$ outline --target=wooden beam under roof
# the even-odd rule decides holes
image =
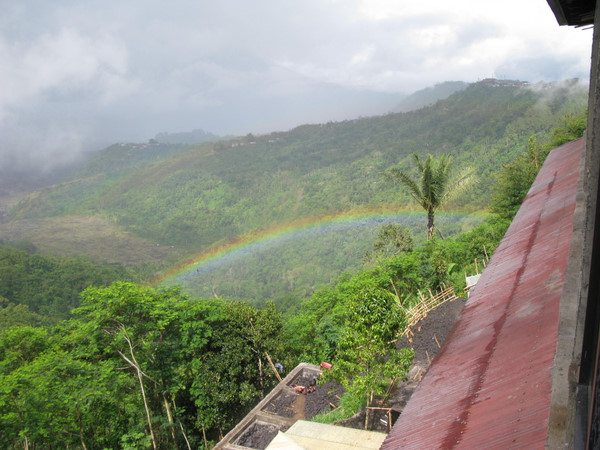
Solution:
[[[594,0],[547,0],[547,1],[555,16],[559,25],[582,26],[593,24],[596,1]]]

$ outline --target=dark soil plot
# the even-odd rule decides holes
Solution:
[[[264,450],[270,443],[279,431],[285,432],[289,427],[280,427],[273,424],[259,423],[255,423],[247,429],[237,441],[236,444],[242,446],[260,450]]]
[[[291,382],[291,387],[302,386],[310,389],[306,389],[305,397],[303,417],[307,420],[321,413],[329,412],[334,407],[331,405],[337,405],[343,392],[343,387],[336,383],[330,382],[319,385],[318,382],[319,376],[311,374],[306,375],[302,374]]]
[[[294,411],[293,404],[296,400],[299,394],[288,393],[286,392],[282,392],[271,400],[263,409],[263,411],[278,415],[283,417],[290,418],[294,416]]]
[[[414,362],[427,367],[436,355],[447,336],[453,327],[456,320],[460,314],[467,298],[458,298],[458,299],[446,302],[429,312],[427,316],[413,327],[412,331],[414,335],[409,337],[405,337],[398,342],[397,347],[399,349],[411,347],[415,350],[415,355]]]
[[[306,395],[306,399],[304,411],[305,417],[307,420],[321,413],[325,413],[330,411],[333,409],[332,404],[337,406],[339,403],[339,397],[341,397],[343,392],[343,387],[335,383],[329,382],[322,385],[317,385],[315,391]]]

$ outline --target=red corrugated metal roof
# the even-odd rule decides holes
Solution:
[[[546,440],[551,394],[551,371],[556,350],[559,305],[570,246],[578,178],[584,142],[580,139],[553,150],[548,157],[518,213],[475,288],[453,330],[381,448],[385,449],[410,448],[418,449],[455,448],[481,449],[500,448],[543,448]]]

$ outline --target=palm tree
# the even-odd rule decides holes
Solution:
[[[413,155],[419,174],[419,179],[416,181],[405,172],[396,167],[391,169],[386,173],[386,177],[402,185],[408,192],[427,213],[428,217],[427,230],[427,240],[431,239],[434,234],[435,211],[454,195],[458,194],[473,178],[473,172],[469,167],[456,177],[451,179],[452,156],[443,154],[436,158],[430,154],[422,161],[416,153]]]

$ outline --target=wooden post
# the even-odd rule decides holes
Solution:
[[[394,377],[391,381],[389,386],[385,394],[385,395],[380,402],[380,405],[383,405],[391,393],[394,386],[395,386],[397,379],[397,377]]]
[[[282,379],[274,365],[268,353],[266,351],[265,354],[270,365],[275,375],[279,382],[283,381],[282,380]]]

